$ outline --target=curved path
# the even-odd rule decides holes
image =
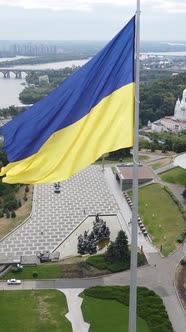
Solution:
[[[95,214],[98,212],[103,213],[107,212],[121,214],[121,221],[123,228],[127,228],[127,232],[130,238],[130,227],[128,223],[131,217],[131,212],[118,186],[110,169],[109,168],[102,172],[99,166],[93,166],[87,169],[61,184],[62,191],[59,195],[54,194],[52,185],[43,185],[37,186],[37,197],[34,214],[30,220],[0,243],[0,253],[33,254],[37,251],[47,249],[51,250],[84,218],[84,208],[87,213]],[[176,332],[185,332],[186,328],[186,317],[176,293],[174,282],[176,267],[180,260],[185,254],[182,246],[173,254],[166,258],[162,258],[157,251],[144,238],[139,236],[139,245],[143,244],[145,252],[149,261],[149,265],[144,267],[138,268],[138,285],[147,287],[154,290],[163,300],[174,328]],[[21,285],[12,287],[7,286],[6,282],[0,282],[0,290],[5,289],[37,289],[50,288],[57,289],[84,288],[96,285],[129,285],[129,271],[125,272],[92,279],[66,279],[38,281],[23,281]],[[158,175],[155,174],[156,179],[160,182]]]
[[[168,312],[169,317],[176,332],[185,332],[186,322],[186,315],[179,301],[174,285],[175,272],[177,264],[185,254],[183,245],[173,254],[166,258],[161,258],[158,253],[149,253],[148,257],[150,264],[144,267],[138,268],[138,286],[144,286],[153,290],[162,298]],[[130,271],[108,275],[103,277],[82,279],[67,279],[45,280],[33,280],[35,281],[27,280],[23,281],[21,285],[12,287],[8,286],[5,282],[0,282],[0,290],[25,289],[59,289],[65,292],[65,289],[72,289],[85,288],[98,285],[129,285],[130,281]]]

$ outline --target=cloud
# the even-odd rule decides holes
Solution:
[[[0,39],[22,39],[81,40],[108,40],[113,37],[130,18],[135,13],[136,7],[136,0],[0,0]],[[185,31],[183,27],[185,26],[186,0],[141,0],[141,40],[185,40]],[[3,29],[6,25],[7,29]]]
[[[154,9],[157,13],[159,11],[160,13],[164,12],[168,14],[178,13],[183,14],[186,12],[186,5],[185,0],[184,1],[182,0],[156,0],[158,1],[153,1],[153,5],[152,3],[148,4],[151,5],[153,10]]]
[[[110,5],[122,7],[136,7],[136,0],[25,0],[0,0],[0,6],[7,6],[23,8],[28,9],[45,9],[67,11],[65,10],[72,11],[76,10],[83,11],[90,11],[94,9],[96,5]],[[181,14],[186,12],[186,5],[185,0],[141,0],[141,6],[142,12],[149,8],[153,11],[161,11],[169,13],[179,13]]]

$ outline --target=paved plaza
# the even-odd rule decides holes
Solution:
[[[176,157],[174,160],[174,164],[177,166],[179,166],[185,169],[186,169],[186,153],[183,153],[177,156]]]
[[[54,184],[42,185],[34,185],[33,208],[32,214],[28,221],[21,226],[4,239],[0,241],[0,254],[13,255],[32,255],[39,251],[48,250],[53,251],[57,245],[63,241],[72,230],[84,220],[87,215],[96,215],[96,213],[105,214],[118,214],[119,208],[113,195],[109,189],[100,166],[91,166],[66,181],[61,183],[61,193],[54,193]]]

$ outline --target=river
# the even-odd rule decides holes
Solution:
[[[23,79],[15,79],[15,75],[12,73],[10,73],[10,78],[8,79],[3,78],[3,74],[1,72],[0,74],[0,108],[5,108],[11,105],[16,105],[16,106],[21,104],[19,97],[20,92],[24,89],[26,83],[25,78],[26,74],[22,74]],[[11,66],[11,68],[19,68],[23,70],[26,69],[38,70],[39,69],[61,69],[67,67],[77,66],[81,66],[87,62],[88,60],[86,59],[84,60],[80,60],[66,61],[54,63],[40,64],[31,66],[29,65]],[[4,61],[9,60],[9,58],[5,58]],[[0,61],[1,63],[1,58]]]
[[[10,75],[10,79],[4,79],[2,73],[0,73],[0,108],[4,108],[9,106],[12,105],[20,105],[21,103],[18,97],[19,97],[19,93],[24,89],[24,84],[26,83],[25,78],[26,74],[22,73],[23,79],[15,79],[15,76],[12,72]],[[77,66],[81,66],[87,62],[88,60],[86,59],[84,60],[76,60],[59,62],[43,64],[39,64],[31,66],[32,65],[23,65],[11,66],[11,68],[15,68],[24,70],[29,69],[35,70],[42,69],[61,69],[67,67]],[[168,56],[185,56],[186,52],[159,52],[155,53],[151,52],[153,53],[143,53],[141,54],[141,58],[145,58],[149,56],[149,55]],[[4,59],[0,59],[0,69],[1,67],[1,61],[10,61],[10,58],[2,58]]]

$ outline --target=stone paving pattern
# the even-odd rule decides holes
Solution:
[[[0,242],[0,254],[13,255],[32,255],[39,251],[48,250],[52,251],[87,215],[99,213],[102,214],[114,214],[118,212],[118,206],[114,197],[110,191],[105,180],[100,166],[91,166],[80,172],[61,184],[61,193],[54,193],[54,184],[40,185],[35,185],[34,202],[34,209],[32,215],[25,224],[24,224]]]

